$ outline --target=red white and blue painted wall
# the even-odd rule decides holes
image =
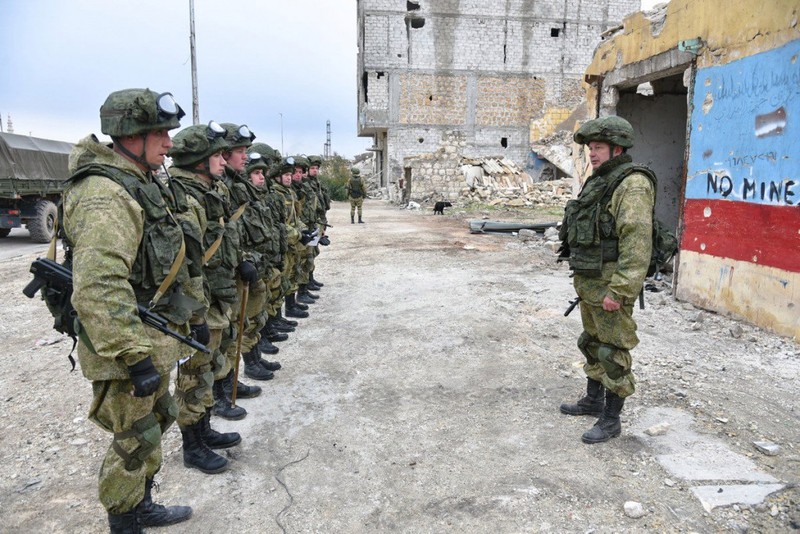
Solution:
[[[677,296],[715,310],[731,312],[765,326],[796,334],[800,331],[800,60],[800,39],[777,48],[759,53],[719,66],[697,69],[696,74],[690,135]]]
[[[795,0],[779,0],[760,4],[758,9],[737,0],[672,0],[665,6],[629,15],[617,31],[598,46],[584,78],[588,107],[601,115],[616,113],[631,118],[638,137],[631,153],[643,163],[673,170],[659,174],[659,186],[664,180],[681,240],[674,281],[674,297],[708,309],[736,317],[800,340],[800,22],[800,4]],[[685,115],[685,136],[672,129],[666,134],[664,126]],[[656,93],[647,97],[638,90],[646,81]],[[657,152],[665,144],[672,144],[672,152]]]

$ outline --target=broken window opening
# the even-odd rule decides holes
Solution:
[[[385,74],[383,71],[379,71],[377,72],[376,73],[376,78],[378,79],[382,78]]]
[[[421,145],[424,142],[424,138],[420,137],[419,139],[418,137],[418,141]]]
[[[364,103],[368,103],[368,74],[365,70],[362,75],[362,87],[364,99]]]
[[[561,29],[559,28],[551,28],[550,32],[550,36],[553,37],[559,37],[559,36]]]
[[[503,148],[507,148],[508,146],[508,138],[506,137],[502,137],[500,143]]]
[[[503,63],[505,64],[507,61],[507,45],[504,44],[503,47]]]
[[[415,11],[420,9],[420,5],[419,1],[408,0],[407,3],[407,11]]]
[[[433,95],[429,95],[428,100],[432,102],[433,100]]]
[[[425,26],[425,19],[420,17],[409,18],[409,23],[411,28],[415,29],[419,29]]]

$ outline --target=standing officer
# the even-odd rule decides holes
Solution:
[[[63,225],[71,256],[74,289],[72,303],[83,325],[78,350],[83,376],[92,381],[93,399],[88,418],[114,436],[99,473],[99,499],[107,511],[111,532],[140,532],[142,527],[170,525],[188,519],[193,511],[187,506],[166,507],[153,503],[151,493],[154,478],[162,463],[161,436],[177,417],[178,409],[169,391],[169,375],[181,354],[177,341],[145,326],[138,316],[137,303],[146,305],[169,320],[173,329],[188,331],[187,322],[199,305],[180,293],[181,282],[186,282],[186,267],[178,268],[183,262],[183,232],[172,214],[171,196],[152,172],[160,167],[172,144],[168,131],[179,126],[179,120],[184,114],[169,92],[159,94],[148,89],[129,89],[111,93],[100,109],[101,131],[112,137],[112,145],[103,145],[92,135],[77,143],[70,156],[70,170],[74,173],[63,195]]]
[[[367,189],[364,180],[360,177],[360,173],[359,169],[355,167],[351,167],[351,177],[347,185],[348,198],[351,205],[351,224],[355,223],[354,219],[356,207],[358,211],[358,223],[363,223],[362,216],[362,211],[363,201],[366,195]]]
[[[579,297],[583,331],[578,340],[578,347],[586,358],[587,392],[576,404],[562,404],[560,410],[567,415],[595,415],[600,417],[593,427],[582,436],[583,441],[590,444],[608,441],[621,433],[620,414],[626,397],[634,393],[635,387],[630,350],[637,346],[636,324],[632,317],[633,305],[642,288],[651,258],[653,215],[656,177],[648,168],[633,164],[627,149],[633,146],[634,132],[629,122],[617,116],[610,116],[586,122],[573,136],[576,143],[587,145],[593,172],[584,185],[577,199],[568,202],[560,234],[563,243],[562,258],[567,258],[574,273],[574,286]]]

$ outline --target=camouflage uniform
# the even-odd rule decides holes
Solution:
[[[185,350],[177,341],[143,325],[138,316],[137,303],[149,303],[178,255],[184,232],[170,213],[179,209],[172,194],[148,171],[89,136],[76,145],[70,157],[70,170],[74,175],[63,194],[63,226],[72,261],[74,290],[72,300],[82,325],[78,354],[84,376],[92,381],[93,399],[88,418],[115,437],[107,451],[99,475],[99,499],[108,512],[112,531],[168,524],[188,519],[192,509],[185,507],[163,507],[153,504],[150,495],[152,480],[161,467],[161,435],[175,420],[179,411],[168,389],[170,372]],[[111,93],[100,111],[103,132],[113,136],[142,136],[146,145],[148,132],[176,128],[182,112],[176,104],[172,114],[164,113],[160,106],[161,96],[151,91],[137,89]],[[152,309],[168,319],[172,329],[188,333],[188,321],[203,305],[180,294],[180,286],[193,286],[184,263],[174,281]],[[130,394],[137,391],[131,370],[149,360],[160,378],[154,393],[142,397]],[[141,166],[148,165],[145,154],[136,157]]]
[[[586,122],[574,135],[575,143],[590,145],[595,171],[587,180],[577,199],[568,201],[560,233],[562,241],[561,259],[567,259],[574,274],[574,287],[580,298],[581,317],[584,330],[578,340],[578,347],[586,358],[587,394],[575,404],[561,404],[561,412],[570,415],[596,415],[600,417],[593,427],[581,436],[584,443],[601,443],[619,435],[621,431],[619,416],[626,398],[634,393],[635,387],[630,350],[637,346],[636,325],[632,317],[633,306],[641,290],[650,263],[655,195],[655,176],[648,168],[632,165],[632,158],[624,151],[633,145],[633,130],[630,123],[619,117],[611,116]]]
[[[367,190],[366,184],[360,176],[360,171],[354,167],[351,170],[351,177],[347,185],[348,198],[351,205],[351,223],[355,223],[354,219],[356,208],[358,212],[358,222],[362,223],[362,209],[364,197],[366,196]]]

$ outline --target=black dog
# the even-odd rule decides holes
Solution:
[[[448,207],[452,207],[452,203],[445,201],[440,201],[435,203],[434,210],[434,214],[438,214],[443,215],[443,212],[444,208]]]

